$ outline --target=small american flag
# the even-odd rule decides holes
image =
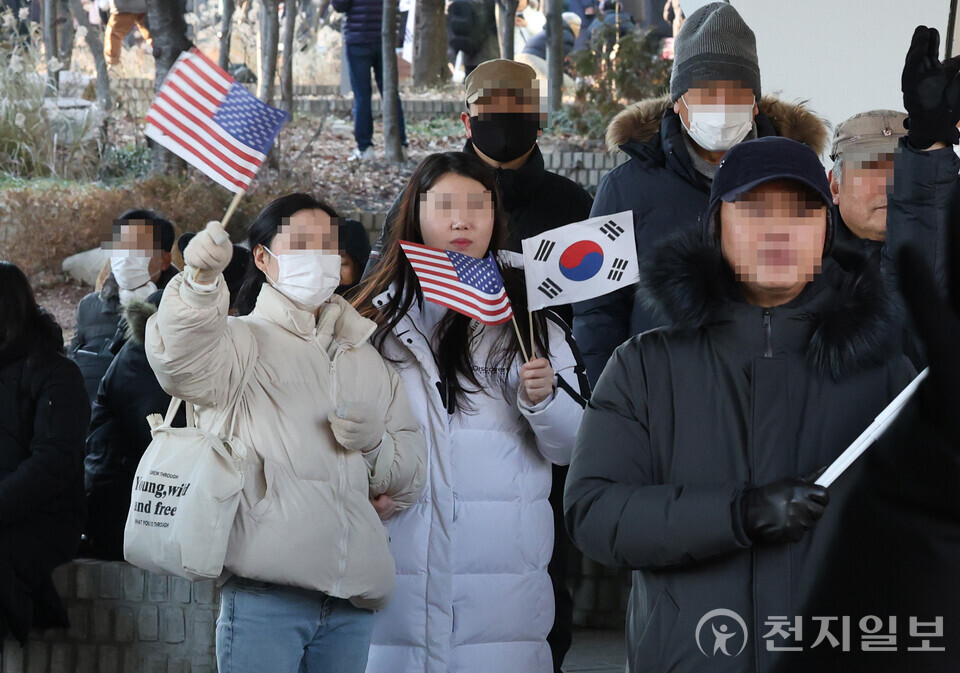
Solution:
[[[495,260],[492,254],[481,260],[456,252],[437,249],[401,240],[400,244],[419,280],[424,298],[434,303],[445,306],[487,325],[501,324],[511,319],[513,311]]]
[[[288,117],[287,113],[261,102],[206,56],[195,48],[182,53],[168,73],[146,117],[146,135],[234,193],[246,191]]]

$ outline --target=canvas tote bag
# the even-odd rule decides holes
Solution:
[[[135,473],[130,507],[124,530],[124,558],[130,563],[154,573],[177,575],[192,580],[216,578],[222,573],[228,540],[237,510],[244,481],[241,467],[247,456],[247,448],[233,436],[239,396],[233,409],[215,431],[209,432],[196,427],[195,406],[187,402],[186,427],[174,429],[171,425],[182,401],[174,397],[162,421],[157,413],[148,418],[153,439],[143,455]],[[220,435],[228,417],[231,423],[225,439]]]

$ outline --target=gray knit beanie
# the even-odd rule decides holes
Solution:
[[[698,81],[740,81],[753,90],[758,102],[761,96],[760,75],[754,34],[733,6],[723,2],[715,2],[703,6],[687,18],[676,38],[674,47],[675,55],[672,70],[670,86],[671,101],[675,101]]]

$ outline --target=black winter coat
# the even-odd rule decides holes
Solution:
[[[709,201],[710,183],[694,169],[683,139],[682,126],[667,98],[636,103],[617,115],[607,129],[607,147],[612,152],[621,150],[630,156],[630,160],[605,175],[598,188],[590,216],[606,215],[628,210],[633,210],[636,242],[640,261],[666,237],[681,230],[697,229],[699,220]],[[574,333],[585,359],[590,380],[595,383],[613,350],[630,337],[662,324],[654,316],[634,289],[629,288],[580,303],[574,307]],[[826,141],[826,130],[823,122],[802,105],[785,103],[767,95],[760,102],[756,123],[759,136],[780,135],[809,144],[819,155]]]
[[[143,344],[147,319],[155,312],[161,295],[159,290],[146,302],[131,302],[125,310],[128,338],[102,379],[94,405],[86,443],[86,457],[84,461],[84,483],[87,501],[87,519],[85,530],[91,546],[86,552],[99,558],[122,560],[123,529],[129,504],[134,473],[143,454],[152,438],[146,417],[154,413],[165,414],[171,398],[160,386],[147,360]],[[175,420],[174,427],[184,427],[185,413],[182,407]]]
[[[90,411],[80,372],[75,364],[62,355],[62,333],[52,319],[46,318],[47,341],[56,344],[42,353],[31,354],[27,347],[0,352],[0,640],[9,633],[23,642],[32,627],[67,626],[66,615],[49,575],[55,567],[71,559],[79,543],[83,518],[83,447]]]
[[[617,349],[596,385],[578,435],[564,497],[566,521],[573,540],[587,555],[604,564],[636,569],[627,618],[628,657],[633,673],[716,671],[744,673],[771,670],[773,653],[766,652],[763,639],[770,617],[798,615],[800,582],[808,552],[836,525],[831,508],[813,531],[797,544],[753,546],[743,530],[739,502],[745,487],[802,475],[833,462],[913,376],[912,366],[893,347],[881,276],[869,264],[846,260],[850,273],[828,258],[821,273],[793,302],[769,309],[749,305],[741,299],[731,272],[719,253],[695,236],[663,244],[645,265],[644,285],[672,328],[660,328],[633,338]],[[747,625],[749,639],[741,656],[703,658],[694,635],[702,617],[718,607],[737,612]],[[710,657],[715,639],[708,628],[700,640]],[[743,645],[743,636],[728,644],[731,656]]]
[[[332,0],[333,8],[344,15],[341,31],[345,44],[381,44],[381,35],[383,4],[383,0]]]

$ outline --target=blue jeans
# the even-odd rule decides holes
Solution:
[[[364,673],[374,624],[375,612],[356,608],[346,600],[334,598],[320,592],[233,577],[223,586],[216,630],[216,652],[218,673]]]
[[[346,50],[350,81],[354,96],[353,113],[355,138],[359,150],[363,151],[372,146],[373,124],[371,105],[372,89],[369,70],[373,69],[377,86],[382,98],[383,92],[383,59],[381,43],[357,44],[347,43]],[[401,144],[407,146],[407,141],[402,106],[397,98]]]

